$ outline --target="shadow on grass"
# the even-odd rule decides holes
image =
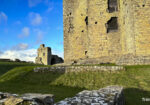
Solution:
[[[33,70],[34,67],[18,67],[20,68],[16,68],[6,73],[0,79],[2,79],[5,81],[1,82],[0,83],[0,91],[3,92],[15,93],[19,94],[28,93],[39,93],[54,94],[55,96],[55,101],[57,102],[67,97],[72,97],[79,92],[86,89],[83,88],[79,88],[82,86],[74,87],[60,85],[56,85],[58,86],[51,84],[58,79],[64,79],[60,77],[63,76],[69,76],[69,75],[65,75],[62,73],[54,73],[50,72],[44,73],[34,73]],[[148,91],[141,90],[137,88],[126,88],[125,90],[124,88],[125,97],[125,101],[126,105],[150,105],[150,101],[148,102],[146,102],[142,101],[142,98],[150,98],[150,92]],[[61,80],[62,85],[66,80],[73,79],[76,81],[78,81],[84,83],[85,81],[80,80],[80,77],[84,75],[76,75],[72,74],[68,79]],[[102,85],[104,84],[100,83],[99,87],[104,86]],[[84,79],[88,79],[86,77],[90,75],[86,75]],[[71,81],[71,84],[73,84],[73,81]],[[86,83],[87,86],[90,83]],[[89,80],[91,79],[93,78],[89,78]],[[95,78],[98,80],[100,79]],[[105,75],[108,76],[110,75]],[[74,76],[73,78],[71,77]],[[79,76],[79,79],[76,78],[78,78]],[[83,87],[85,86],[84,84]],[[98,81],[97,83],[99,83]]]
[[[137,88],[126,88],[128,89],[124,89],[125,101],[125,105],[150,105],[150,91],[147,91],[141,90]],[[147,101],[144,99],[149,99]]]
[[[37,93],[50,94],[54,94],[55,98],[55,102],[57,102],[64,99],[65,98],[69,97],[73,97],[75,95],[79,92],[85,89],[77,87],[73,87],[58,85],[52,85],[51,83],[61,76],[62,75],[64,74],[60,73],[54,73],[50,72],[46,73],[35,73],[32,71],[26,73],[18,75],[10,80],[4,81],[5,82],[0,82],[0,91],[2,92],[6,92],[19,94],[30,93]]]

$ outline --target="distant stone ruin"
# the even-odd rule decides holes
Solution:
[[[46,45],[42,44],[41,44],[39,49],[38,47],[37,53],[38,55],[35,60],[35,63],[39,64],[50,65],[61,63],[63,63],[64,62],[62,58],[56,55],[52,55],[51,48],[50,47],[46,47],[44,46]]]

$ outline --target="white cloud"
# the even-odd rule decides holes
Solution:
[[[4,12],[0,12],[0,23],[4,23],[3,22],[7,23],[8,17]]]
[[[8,50],[4,52],[0,55],[0,58],[12,59],[12,60],[16,59],[16,58],[21,60],[24,61],[31,61],[35,62],[35,59],[37,55],[37,50],[35,49],[29,49],[25,50],[21,50],[19,51],[13,50]]]
[[[9,59],[16,60],[14,59],[19,59],[23,61],[31,61],[35,62],[35,58],[37,57],[37,49],[28,49],[24,50],[8,50],[0,54],[0,58]],[[52,50],[52,54],[54,55],[58,55],[60,57],[64,58],[63,54],[64,53],[56,50]]]
[[[28,0],[28,3],[29,7],[33,7],[37,5],[43,1],[41,0]]]
[[[30,29],[28,27],[24,27],[22,30],[22,32],[19,36],[20,38],[29,36],[30,32]]]
[[[12,50],[24,50],[28,49],[29,45],[25,43],[22,43],[18,44],[12,47]]]
[[[42,22],[42,16],[41,18],[40,14],[32,12],[30,12],[29,15],[29,17],[31,25],[36,26],[41,24]]]

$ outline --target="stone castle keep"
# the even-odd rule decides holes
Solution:
[[[50,65],[61,63],[63,63],[63,59],[62,58],[57,56],[58,55],[52,55],[51,48],[50,47],[46,47],[44,46],[46,45],[42,44],[41,44],[39,49],[38,47],[37,54],[39,56],[36,57],[35,62],[35,63],[39,64]]]
[[[64,56],[65,62],[80,61],[84,60],[90,62],[100,63],[104,63],[129,64],[150,64],[150,0],[63,0],[63,6],[64,28]]]

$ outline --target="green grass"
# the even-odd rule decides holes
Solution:
[[[31,66],[36,65],[31,63],[27,63],[13,62],[0,62],[0,76],[3,74],[16,67],[27,66]]]
[[[32,71],[34,67],[35,66],[30,67],[30,66],[28,67],[18,67],[13,69],[0,77],[0,91],[14,93],[22,94],[25,93],[50,93],[55,95],[55,100],[58,101],[64,99],[66,97],[71,97],[73,96],[77,93],[83,90],[83,89],[76,87],[61,86],[61,85],[58,86],[49,84],[61,75],[62,74],[50,73],[35,73]]]
[[[127,71],[122,71],[114,73],[106,72],[90,72],[70,73],[65,74],[55,73],[35,73],[32,71],[34,67],[38,66],[37,65],[33,65],[29,66],[25,65],[21,65],[24,67],[16,66],[10,70],[11,69],[8,70],[0,76],[0,91],[5,92],[16,93],[20,94],[27,93],[50,93],[55,95],[55,101],[59,101],[67,97],[71,97],[75,95],[77,93],[83,90],[87,89],[89,90],[98,89],[111,85],[119,85],[125,87],[124,92],[126,100],[126,105],[150,105],[150,102],[142,102],[142,98],[150,98],[150,65],[144,66],[126,66]],[[1,68],[4,65],[0,65]],[[1,73],[1,69],[0,67],[0,71]]]

